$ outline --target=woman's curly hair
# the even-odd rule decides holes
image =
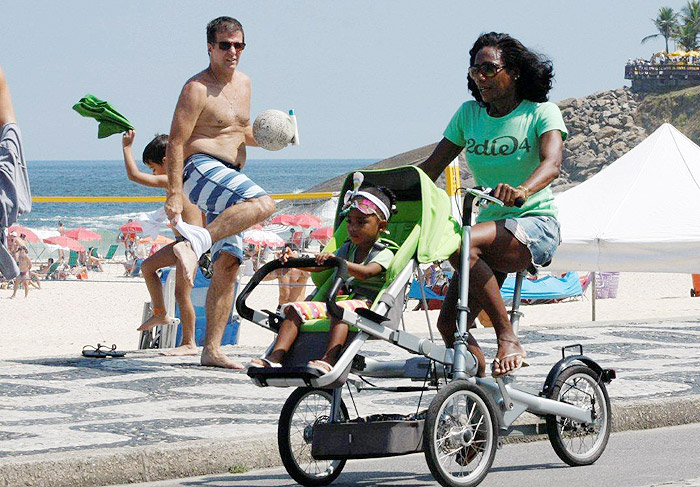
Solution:
[[[483,47],[490,46],[498,48],[502,54],[505,68],[518,74],[518,78],[514,80],[518,97],[535,102],[544,102],[548,100],[548,94],[551,89],[554,76],[552,62],[544,56],[527,49],[521,42],[507,34],[491,32],[481,35],[470,50],[470,65],[473,65],[477,54]],[[468,81],[468,88],[475,99],[481,106],[486,106],[474,80],[469,76]]]

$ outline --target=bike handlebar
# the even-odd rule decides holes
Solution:
[[[330,290],[327,304],[329,315],[341,319],[343,310],[335,304],[335,298],[342,284],[348,278],[347,267],[347,263],[344,259],[337,257],[330,257],[320,266],[314,258],[301,258],[289,259],[285,264],[278,259],[267,263],[257,270],[236,300],[236,308],[239,315],[249,321],[253,321],[253,311],[245,302],[250,293],[260,284],[266,275],[280,268],[329,267],[327,268],[337,267],[339,270],[336,274],[335,280]]]

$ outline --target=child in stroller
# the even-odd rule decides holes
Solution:
[[[390,249],[379,241],[381,235],[386,229],[389,218],[395,210],[396,197],[389,189],[366,186],[361,188],[362,174],[356,172],[354,190],[346,192],[343,213],[346,217],[349,238],[335,253],[323,252],[316,256],[317,265],[322,266],[327,259],[335,255],[348,261],[348,272],[352,278],[346,285],[346,298],[337,302],[340,307],[351,310],[362,308],[369,308],[384,284],[386,270],[395,255]],[[281,306],[280,310],[284,316],[273,350],[266,358],[254,359],[249,364],[253,367],[281,367],[281,362],[298,336],[300,327],[305,320],[327,318],[326,303],[318,301],[291,302]],[[320,359],[310,361],[307,366],[325,373],[330,371],[337,360],[348,336],[349,328],[347,324],[331,319],[331,331],[326,351]],[[285,264],[289,260],[291,252],[285,252],[280,259]]]

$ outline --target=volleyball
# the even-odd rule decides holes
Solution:
[[[253,135],[258,145],[266,150],[275,151],[283,149],[291,142],[295,134],[295,126],[291,117],[286,113],[282,111],[274,109],[269,109],[260,113],[256,118],[253,125]]]

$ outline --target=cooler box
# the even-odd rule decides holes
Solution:
[[[193,303],[196,316],[195,327],[195,341],[197,346],[203,346],[206,332],[206,313],[205,309],[206,297],[209,288],[210,280],[206,278],[198,267],[195,279],[195,284],[191,292],[191,298]],[[240,322],[237,315],[233,314],[233,306],[230,315],[221,343],[223,345],[237,345]],[[161,281],[163,285],[166,302],[166,309],[169,293],[167,284],[169,273],[175,269],[173,268],[162,269]],[[181,345],[182,341],[182,324],[178,325],[175,347]],[[179,307],[176,303],[175,308],[174,316],[180,319],[180,312]],[[237,293],[238,285],[235,288]]]

